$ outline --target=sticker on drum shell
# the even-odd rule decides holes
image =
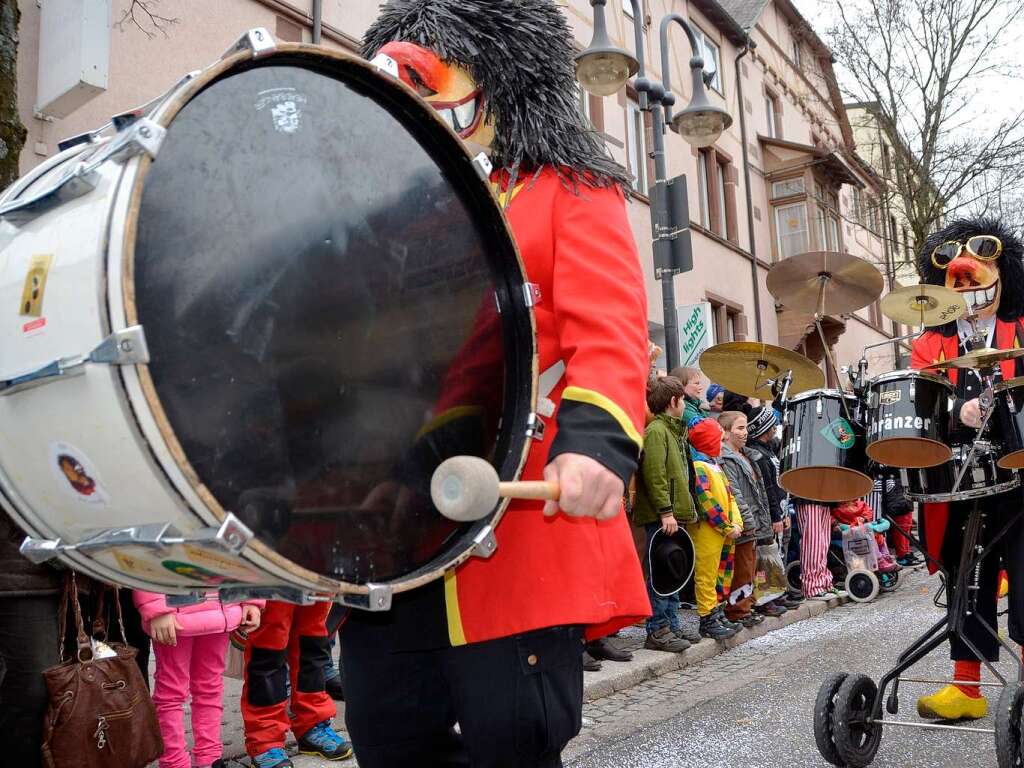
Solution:
[[[192,544],[184,544],[183,548],[189,561],[213,568],[222,573],[229,574],[233,580],[248,581],[255,582],[260,580],[260,574],[243,564],[237,559],[225,554],[208,550]]]
[[[856,439],[854,430],[848,421],[843,418],[837,418],[821,430],[822,436],[831,444],[836,448],[849,449],[854,446]]]
[[[189,562],[173,560],[164,560],[161,565],[169,571],[176,574],[205,584],[218,585],[231,580],[227,577],[223,575]]]
[[[121,550],[114,550],[113,553],[114,558],[121,570],[126,573],[140,576],[157,577],[164,577],[163,573],[160,569],[152,560]]]
[[[36,254],[31,257],[24,283],[19,310],[19,315],[23,317],[41,318],[48,274],[53,262],[53,254]]]
[[[109,496],[103,486],[95,466],[85,454],[69,443],[59,441],[49,444],[49,458],[50,468],[58,484],[66,494],[83,503],[97,505],[106,505],[109,501]]]
[[[882,391],[879,395],[879,402],[881,406],[893,406],[901,401],[902,392],[899,390]]]

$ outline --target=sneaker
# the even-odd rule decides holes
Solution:
[[[897,564],[903,567],[913,567],[922,563],[922,559],[918,558],[916,554],[912,553],[896,559]]]
[[[749,628],[759,625],[764,622],[764,617],[755,613],[751,613],[740,620],[740,622],[744,627]]]
[[[782,598],[778,598],[770,603],[773,605],[783,610],[783,612],[787,612],[791,609],[787,606]]]
[[[717,616],[713,613],[705,617],[701,617],[699,631],[702,636],[718,641],[725,640],[732,637],[738,633],[738,630],[728,628],[717,620]]]
[[[832,587],[831,592],[833,597],[838,598],[844,598],[848,597],[848,592],[842,589],[836,587]]]
[[[675,635],[670,628],[667,626],[648,634],[644,646],[646,649],[663,651],[673,653],[680,653],[686,650],[690,647],[690,642]]]
[[[329,760],[341,760],[352,756],[353,750],[350,742],[331,727],[330,721],[323,721],[298,738],[299,753],[306,755],[319,756]]]
[[[807,597],[806,599],[810,601],[827,601],[834,598],[836,596],[830,591],[826,591],[820,594]]]
[[[344,694],[342,686],[342,679],[339,675],[330,679],[325,682],[325,691],[333,700],[340,701],[344,701]]]
[[[743,628],[740,623],[729,620],[725,614],[724,610],[720,604],[711,614],[720,624],[724,625],[727,629],[738,631]]]
[[[619,662],[627,662],[632,660],[633,656],[631,652],[627,650],[618,648],[607,637],[598,639],[587,644],[586,649],[589,654],[595,659]]]
[[[800,606],[803,601],[803,597],[795,598],[788,594],[774,602],[788,609],[794,609]]]
[[[677,636],[693,644],[701,641],[702,637],[697,626],[690,624],[686,624],[674,631]]]
[[[253,757],[251,761],[253,768],[294,768],[294,765],[282,748],[273,748]]]
[[[787,610],[773,603],[768,603],[762,606],[758,606],[754,609],[763,616],[777,618],[785,614]]]
[[[593,672],[600,671],[603,663],[589,654],[585,649],[582,653],[583,671]]]

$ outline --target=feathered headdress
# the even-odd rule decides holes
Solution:
[[[1009,321],[1024,315],[1024,246],[1019,238],[999,219],[982,217],[975,219],[958,219],[928,237],[918,257],[918,271],[922,282],[938,285],[945,284],[945,271],[932,264],[932,254],[936,247],[948,241],[966,242],[969,238],[980,235],[993,235],[999,238],[1003,245],[1003,251],[997,262],[1002,288],[997,314],[999,319]]]
[[[493,120],[496,136],[491,149],[494,166],[514,173],[527,174],[544,165],[554,166],[563,177],[595,186],[629,185],[629,173],[609,156],[603,142],[579,110],[574,72],[572,37],[562,11],[553,0],[387,0],[363,39],[363,55],[371,59],[388,41],[410,42],[433,50],[442,60],[464,67],[486,95],[485,118]]]

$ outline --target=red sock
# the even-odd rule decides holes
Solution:
[[[977,660],[956,660],[954,666],[954,680],[959,681],[972,682],[976,683],[980,681],[981,673],[981,662]],[[955,686],[963,693],[971,698],[980,698],[981,694],[979,685],[958,685]]]

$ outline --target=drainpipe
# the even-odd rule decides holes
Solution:
[[[735,65],[742,152],[742,158],[746,196],[747,217],[749,240],[749,251],[751,262],[751,275],[754,303],[756,340],[763,341],[763,335],[756,242],[754,227],[753,204],[750,163],[749,158],[743,88],[743,80],[741,74],[741,60],[757,46],[747,32],[745,46],[736,58]]]
[[[315,45],[321,45],[322,21],[322,0],[313,0],[313,7],[312,14],[313,18],[312,35],[312,43]]]

